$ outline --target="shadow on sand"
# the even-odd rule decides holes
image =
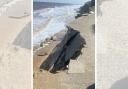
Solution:
[[[91,84],[93,85],[88,86],[86,89],[95,89],[95,84]]]
[[[110,89],[128,89],[128,77],[124,78],[114,83]]]
[[[13,42],[14,45],[22,47],[22,48],[31,49],[31,23],[30,22],[27,24],[26,25],[23,29],[17,36]]]
[[[93,24],[92,27],[92,33],[96,34],[95,33],[95,24]]]

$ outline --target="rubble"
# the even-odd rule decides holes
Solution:
[[[93,9],[95,5],[95,0],[92,0],[87,2],[82,6],[81,6],[77,12],[78,13],[77,16],[75,16],[76,19],[82,16],[87,16],[89,14],[95,13],[92,11],[92,7]]]

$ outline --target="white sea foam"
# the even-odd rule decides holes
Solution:
[[[76,15],[76,13],[75,9],[79,8],[81,5],[73,5],[71,6],[65,6],[61,7],[49,8],[41,10],[34,12],[34,23],[33,21],[34,29],[35,31],[35,27],[36,28],[42,23],[46,21],[50,18],[62,19],[60,20],[64,22],[70,22],[68,21],[73,19],[72,18]],[[71,19],[69,19],[70,17]]]
[[[60,31],[65,29],[66,24],[67,24],[72,21],[75,20],[75,16],[77,15],[77,11],[82,5],[83,4],[79,5],[71,5],[59,7],[52,8],[48,8],[41,10],[36,11],[32,14],[34,14],[34,20],[33,25],[34,31],[40,30],[35,28],[39,28],[37,27],[41,25],[40,24],[46,23],[46,21],[50,19],[49,23],[47,24],[45,28],[43,28],[43,30],[38,33],[39,34],[34,35],[33,40],[33,45],[36,46],[34,45],[39,45],[40,43],[45,41],[46,37],[47,38],[53,37],[52,36]],[[87,0],[89,1],[91,0]]]

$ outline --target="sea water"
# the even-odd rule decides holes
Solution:
[[[46,1],[45,3],[46,0],[34,0],[34,4],[33,21],[33,25],[34,31],[37,31],[40,26],[41,25],[45,24],[47,21],[47,25],[43,28],[43,30],[38,33],[39,34],[34,35],[33,40],[33,45],[37,45],[44,41],[45,41],[46,38],[50,38],[50,37],[64,29],[65,29],[66,25],[74,20],[75,20],[75,16],[77,15],[77,10],[84,4],[86,4],[84,3],[91,0],[80,0],[79,2],[75,2],[79,0],[74,0],[74,1],[74,4],[73,1],[73,0],[67,0],[63,0],[63,2],[60,0],[47,0],[47,3]],[[71,1],[72,1],[71,3],[70,1]],[[53,1],[55,2],[52,2]]]

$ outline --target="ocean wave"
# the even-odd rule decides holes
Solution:
[[[33,24],[34,28],[33,26],[34,29],[32,30],[36,31],[40,29],[36,29],[41,27],[39,26],[45,23],[50,19],[50,20],[46,26],[45,28],[33,37],[33,45],[35,45],[39,44],[44,41],[45,41],[45,39],[50,37],[59,32],[60,31],[65,29],[66,25],[67,24],[74,20],[75,20],[75,16],[77,15],[77,10],[82,6],[80,5],[68,5],[70,6],[65,6],[52,8],[48,8],[36,11],[32,14],[35,14],[33,15],[34,17]]]
[[[82,5],[74,5],[70,6],[66,6],[60,7],[51,8],[47,8],[42,10],[36,11],[33,13],[34,15],[33,14],[34,18],[33,23],[34,29],[35,31],[37,27],[38,29],[38,27],[41,23],[45,23],[48,19],[53,18],[55,18],[59,20],[60,18],[61,20],[62,21],[66,23],[71,21],[69,20],[73,21],[71,20],[74,19],[74,18],[77,13],[76,14],[76,9],[77,9]]]

